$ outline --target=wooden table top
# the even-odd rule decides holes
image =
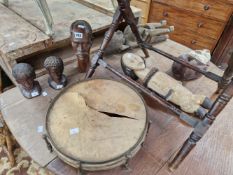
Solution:
[[[115,11],[114,7],[112,3],[112,0],[75,0],[73,1],[79,2],[86,5],[87,6],[93,9],[95,9],[101,12],[111,16],[113,15]],[[131,6],[131,8],[133,12],[135,17],[140,17],[141,15],[141,9],[137,8],[133,6]]]
[[[216,121],[207,133],[179,168],[174,173],[170,173],[167,168],[167,163],[174,154],[181,146],[193,129],[185,125],[170,111],[156,102],[145,96],[149,112],[149,117],[152,122],[151,126],[143,147],[139,152],[130,162],[131,171],[127,172],[118,167],[112,170],[101,172],[89,173],[93,175],[122,175],[126,174],[137,175],[156,175],[154,174],[165,175],[171,174],[178,175],[218,175],[220,174],[229,175],[233,174],[233,136],[233,130],[232,113],[233,99],[218,117]],[[57,174],[62,175],[66,174],[69,175],[77,174],[77,170],[64,163],[54,154],[49,153],[41,133],[37,131],[39,126],[44,126],[45,122],[45,115],[51,101],[59,92],[52,89],[48,86],[47,79],[47,75],[38,78],[44,92],[47,92],[48,96],[42,96],[29,100],[24,98],[20,93],[18,88],[14,88],[0,95],[0,100],[3,116],[6,122],[16,139],[22,147],[32,158],[35,161],[41,165],[46,167]],[[216,83],[202,76],[200,79],[186,83],[185,86],[195,93],[200,93],[210,97],[218,87]],[[191,51],[188,48],[170,40],[156,45],[156,47],[177,56],[184,52]],[[151,58],[147,61],[150,61],[162,71],[170,73],[171,61],[156,53],[150,52]],[[79,80],[83,78],[83,74],[77,74],[75,64],[65,67],[65,73],[68,77],[69,83]],[[106,58],[107,62],[117,69],[121,71],[120,64],[120,55],[113,55]],[[102,77],[119,79],[106,70],[98,68],[94,77]],[[211,63],[209,70],[221,74],[222,72]],[[137,49],[132,52],[143,53]]]
[[[33,53],[44,50],[47,48],[58,47],[62,45],[68,45],[70,41],[70,26],[75,20],[82,19],[88,21],[92,27],[94,33],[108,28],[112,21],[112,17],[98,11],[90,8],[80,3],[76,2],[72,0],[47,0],[53,19],[54,23],[54,30],[55,34],[53,38],[48,37],[45,33],[45,25],[42,14],[34,1],[30,0],[18,1],[20,0],[10,0],[8,8],[1,4],[0,5],[0,11],[2,15],[0,21],[2,26],[0,29],[0,55],[4,56],[10,60],[13,60]]]

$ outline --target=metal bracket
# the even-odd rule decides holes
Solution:
[[[148,123],[148,128],[147,133],[148,135],[152,122],[150,119]]]
[[[82,175],[87,175],[87,172],[83,170],[81,162],[78,164],[80,164],[79,167],[79,174]]]
[[[53,152],[53,148],[49,140],[48,136],[44,134],[43,137],[44,141],[45,140],[47,147],[51,154]]]
[[[122,165],[122,169],[126,170],[128,172],[132,171],[132,170],[129,165],[129,161],[132,157],[132,156],[129,152],[126,156],[126,160],[125,164]]]

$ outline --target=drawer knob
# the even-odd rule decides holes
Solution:
[[[204,4],[204,10],[206,11],[210,9],[210,7],[207,3],[205,6]]]
[[[196,44],[198,42],[196,40],[192,40],[191,43],[192,44]]]
[[[204,26],[204,23],[202,22],[200,22],[196,25],[200,28]]]
[[[163,16],[166,17],[168,17],[168,12],[163,12]]]

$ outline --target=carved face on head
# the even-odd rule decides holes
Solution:
[[[29,91],[33,89],[34,83],[34,79],[31,77],[23,77],[25,78],[17,79],[16,78],[17,83],[22,85],[24,89]]]
[[[44,66],[47,70],[52,80],[59,84],[61,80],[64,68],[63,62],[61,58],[59,57],[53,56],[49,56],[51,57],[47,57],[44,63]]]
[[[90,49],[92,45],[92,29],[89,23],[83,20],[78,20],[71,24],[70,33],[71,31],[71,42],[73,49],[78,57],[82,58],[88,56],[89,56]]]
[[[139,56],[132,53],[127,53],[123,55],[122,60],[125,66],[129,68],[129,69],[136,70],[141,70],[145,69],[146,66],[144,61],[143,58],[142,58]]]
[[[13,68],[12,72],[13,76],[18,84],[22,85],[23,88],[28,91],[32,90],[34,85],[34,80],[36,76],[33,68],[31,65],[24,63],[18,63],[20,64],[16,64]]]
[[[62,70],[60,68],[56,67],[50,67],[49,66],[48,71],[53,81],[56,81],[54,82],[59,83],[61,79],[62,75]]]

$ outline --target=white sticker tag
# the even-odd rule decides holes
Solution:
[[[79,28],[83,28],[84,30],[85,26],[83,25],[78,25]]]
[[[59,89],[63,88],[63,85],[57,85],[56,88]]]
[[[10,34],[5,34],[4,37],[10,37]]]
[[[37,132],[40,133],[44,132],[43,131],[43,126],[38,126],[37,128]]]
[[[12,46],[16,44],[13,42],[8,44],[10,45],[8,46]]]
[[[33,91],[31,94],[32,97],[38,96],[39,95],[38,91]]]
[[[75,36],[75,38],[80,39],[84,38],[83,37],[83,33],[78,32],[74,32]]]
[[[47,96],[48,94],[48,93],[44,91],[42,94],[43,96]]]
[[[74,128],[70,129],[70,135],[78,134],[79,132],[79,128]]]

